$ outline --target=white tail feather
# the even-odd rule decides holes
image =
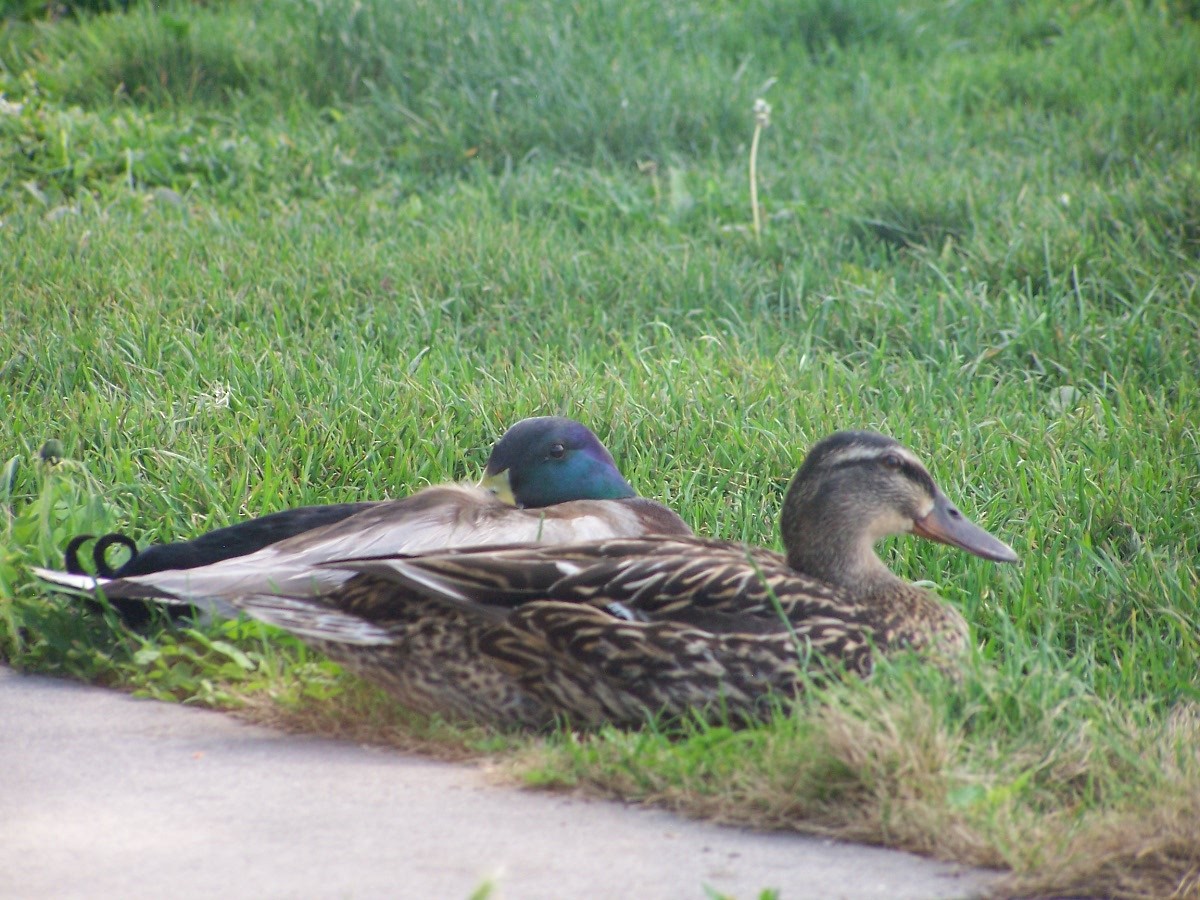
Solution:
[[[79,575],[36,567],[31,567],[32,573],[41,580],[57,587],[67,589],[71,592],[88,596],[94,595],[98,589],[102,589],[108,579],[101,578],[84,574]]]

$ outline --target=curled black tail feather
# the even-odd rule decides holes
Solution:
[[[95,535],[87,534],[76,535],[71,539],[64,551],[64,562],[68,573],[76,575],[84,575],[89,574],[84,569],[79,559],[79,550],[84,543],[93,539]]]
[[[97,540],[92,552],[94,574],[106,578],[119,577],[119,571],[140,554],[134,540],[122,533],[113,532],[102,536]],[[69,574],[82,575],[92,574],[84,569],[79,557],[79,551],[85,543],[94,539],[95,535],[81,534],[72,538],[64,550],[64,563]],[[118,569],[114,569],[107,561],[107,552],[110,547],[117,544],[121,545],[128,549],[131,555]]]
[[[101,536],[94,546],[92,555],[97,575],[108,578],[119,577],[119,573],[134,559],[139,555],[138,547],[132,539],[123,533],[114,532]],[[130,557],[117,569],[112,569],[107,560],[107,550],[116,543],[129,549]]]

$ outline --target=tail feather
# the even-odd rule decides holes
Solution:
[[[193,607],[211,615],[226,618],[236,618],[239,612],[234,605],[221,597],[196,595],[180,596],[159,590],[150,585],[136,584],[136,591],[127,592],[121,589],[135,583],[122,579],[112,579],[82,574],[76,574],[30,566],[30,571],[38,578],[61,592],[93,599],[100,592],[111,600],[137,599],[172,607]]]
[[[310,599],[286,597],[268,594],[257,594],[237,599],[237,605],[240,610],[256,620],[281,628],[297,636],[345,644],[364,646],[380,646],[394,643],[394,637],[388,630],[364,619],[330,607],[316,604]]]
[[[62,572],[38,567],[31,567],[32,573],[41,580],[67,592],[87,596],[93,596],[98,590],[102,590],[109,579],[94,576],[83,573]]]
[[[64,551],[64,559],[68,573],[81,575],[87,573],[79,559],[79,551],[85,543],[95,538],[93,534],[80,534],[71,539]]]

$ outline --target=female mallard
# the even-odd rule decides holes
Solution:
[[[330,559],[366,553],[411,553],[452,547],[503,543],[570,542],[616,536],[637,536],[654,533],[688,535],[692,532],[676,514],[661,504],[637,496],[601,442],[582,424],[559,416],[523,419],[507,431],[493,449],[480,486],[446,485],[430,487],[401,500],[305,508],[279,513],[214,531],[193,541],[150,548],[129,562],[139,566],[114,578],[33,569],[42,580],[89,594],[100,588],[110,599],[171,599],[220,602],[238,594],[279,589],[304,595],[338,585],[348,574],[314,566]],[[326,524],[308,527],[323,516]]]
[[[329,566],[362,574],[321,598],[269,592],[235,598],[235,605],[252,616],[286,628],[361,675],[380,683],[411,708],[484,723],[543,726],[561,715],[581,724],[641,722],[650,711],[681,714],[694,709],[743,721],[761,715],[770,694],[794,695],[829,663],[863,674],[870,670],[873,652],[909,647],[942,656],[956,654],[967,645],[963,616],[931,593],[892,574],[874,552],[874,543],[891,534],[912,532],[996,561],[1015,561],[1014,551],[960,514],[911,452],[890,438],[868,432],[841,432],[817,443],[796,475],[785,498],[780,525],[787,556],[726,542],[666,536],[606,540],[568,546],[489,548],[442,552],[413,557],[384,556],[333,561]]]

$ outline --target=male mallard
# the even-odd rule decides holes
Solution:
[[[668,536],[614,539],[563,546],[465,549],[410,557],[389,556],[335,560],[328,566],[361,574],[325,596],[266,591],[232,599],[239,610],[289,630],[352,670],[384,686],[409,707],[462,719],[503,725],[544,726],[562,715],[581,724],[641,722],[650,711],[679,715],[694,709],[743,721],[762,715],[770,694],[795,695],[829,663],[863,675],[871,670],[872,653],[910,647],[945,658],[966,648],[966,624],[960,614],[931,593],[889,572],[872,548],[885,535],[912,532],[998,562],[1017,559],[1009,547],[966,519],[949,501],[911,451],[889,438],[870,432],[841,432],[814,446],[788,489],[780,521],[786,555],[726,542]]]
[[[561,417],[536,417],[523,420],[510,427],[492,449],[481,485],[512,506],[538,508],[578,499],[624,499],[638,496],[617,468],[611,454],[591,431],[576,421]],[[281,511],[218,529],[190,540],[149,546],[140,552],[131,538],[119,532],[98,537],[92,556],[97,574],[109,578],[119,578],[167,570],[194,568],[238,556],[245,556],[266,546],[333,523],[388,501],[366,501],[349,503],[310,506]],[[79,550],[93,535],[79,535],[70,541],[64,553],[68,573],[86,575],[79,559]],[[106,560],[107,549],[121,544],[134,555],[114,571]],[[679,523],[668,522],[675,529]]]
[[[94,540],[92,556],[95,573],[106,578],[119,578],[171,569],[193,568],[230,558],[249,554],[268,545],[341,520],[375,505],[378,501],[362,501],[349,503],[318,505],[290,509],[268,514],[211,531],[192,539],[152,545],[140,550],[132,538],[119,531],[99,536],[83,534],[73,537],[63,551],[67,573],[78,575],[88,575],[78,555],[87,542]],[[116,544],[127,549],[131,556],[115,570],[108,561],[108,550]]]
[[[570,542],[614,536],[636,536],[654,533],[691,535],[689,527],[667,507],[636,495],[601,442],[583,424],[561,417],[528,418],[511,427],[492,449],[481,485],[435,485],[401,500],[294,509],[214,531],[192,541],[149,548],[111,578],[33,569],[37,576],[56,585],[88,593],[101,589],[111,599],[180,598],[222,600],[237,594],[278,588],[306,594],[335,586],[348,577],[345,573],[312,567],[329,559],[364,553],[411,553],[457,546],[525,542]],[[328,523],[310,529],[313,520]]]

